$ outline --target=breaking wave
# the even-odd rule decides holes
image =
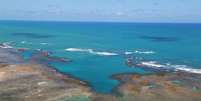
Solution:
[[[109,52],[103,52],[105,51],[101,52],[99,51],[95,51],[92,49],[88,49],[74,48],[68,48],[64,50],[67,50],[65,51],[74,52],[85,52],[96,55],[105,56],[113,56],[118,55],[120,54]]]
[[[88,49],[76,48],[69,48],[65,49],[66,51],[73,52],[87,52],[92,54],[101,55],[107,55],[105,56],[109,55],[107,56],[114,55],[121,55],[119,54],[124,55],[139,54],[155,54],[155,52],[153,51],[138,51],[138,50],[131,52],[133,51],[127,51],[123,53],[119,53],[109,52],[102,51],[104,52],[98,51],[96,51],[92,49]]]
[[[125,55],[138,54],[155,54],[157,52],[151,51],[141,51],[137,50],[133,52],[129,51],[127,51],[124,53]]]
[[[194,69],[189,67],[185,65],[173,65],[177,71],[184,71],[198,74],[201,74],[201,69]]]
[[[65,49],[66,51],[75,52],[87,52],[91,49],[86,49],[74,48],[69,48]]]
[[[147,62],[141,62],[142,65],[150,67],[155,67],[160,68],[167,67],[164,65],[160,64],[155,61],[151,61]]]
[[[14,48],[8,44],[11,44],[9,42],[5,42],[5,43],[0,44],[0,48]]]
[[[134,54],[134,52],[126,52],[123,54],[128,55]]]
[[[155,52],[153,51],[139,51],[137,50],[133,53],[144,54],[155,54]]]
[[[161,64],[155,61],[150,61],[146,62],[141,62],[142,67],[143,66],[155,68],[159,68],[168,69],[166,70],[170,69],[174,69],[176,71],[183,71],[192,73],[201,74],[201,69],[196,69],[189,67],[191,66],[183,65],[175,65],[167,63],[168,64]]]

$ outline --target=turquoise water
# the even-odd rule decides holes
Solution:
[[[116,80],[112,80],[111,77],[113,74],[124,73],[141,73],[143,74],[153,72],[139,67],[133,68],[129,68],[125,63],[128,56],[125,52],[133,53],[129,55],[138,58],[141,62],[145,62],[150,63],[147,65],[159,65],[167,67],[182,69],[190,69],[184,71],[193,71],[199,74],[201,67],[201,24],[170,24],[160,23],[156,24],[152,23],[110,23],[88,22],[42,22],[20,21],[0,21],[0,43],[9,42],[11,46],[16,47],[21,47],[28,48],[32,50],[40,49],[52,52],[54,56],[64,57],[68,58],[73,61],[69,63],[53,63],[55,62],[49,63],[60,71],[64,73],[70,74],[85,81],[89,82],[93,89],[99,92],[107,93],[111,91],[118,83]]]

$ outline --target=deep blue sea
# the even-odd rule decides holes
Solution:
[[[55,56],[68,58],[72,60],[70,63],[59,63],[55,62],[49,63],[61,72],[68,74],[85,81],[89,82],[93,89],[98,92],[109,93],[114,87],[118,85],[118,81],[112,79],[111,76],[120,73],[138,73],[145,74],[153,71],[136,66],[132,67],[132,68],[126,65],[126,61],[128,57],[133,57],[143,65],[155,68],[167,68],[186,71],[196,73],[201,73],[201,24],[197,24],[159,23],[117,23],[95,22],[51,22],[17,21],[0,21],[0,42],[8,44],[15,48],[23,47],[32,50],[43,50],[51,52]]]

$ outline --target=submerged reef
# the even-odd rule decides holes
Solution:
[[[19,37],[17,36],[21,37],[30,38],[38,38],[36,39],[41,38],[47,38],[56,37],[52,35],[47,35],[35,33],[26,33],[23,32],[19,33],[12,33],[11,35]]]
[[[149,40],[155,42],[171,42],[178,41],[178,38],[174,37],[169,37],[155,36],[141,36],[138,38]]]

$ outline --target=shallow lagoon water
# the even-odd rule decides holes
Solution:
[[[49,63],[60,71],[64,73],[70,74],[74,76],[90,83],[90,84],[96,91],[106,93],[110,92],[118,83],[117,81],[111,79],[112,74],[122,73],[133,72],[145,74],[153,71],[151,71],[136,67],[137,68],[129,68],[125,63],[128,56],[124,53],[132,53],[132,56],[143,59],[140,61],[155,61],[159,64],[180,65],[184,65],[188,68],[201,69],[201,24],[166,24],[160,23],[156,24],[150,23],[109,23],[87,22],[42,22],[20,21],[0,21],[0,42],[8,42],[14,47],[21,47],[28,48],[32,50],[40,49],[52,52],[54,56],[66,57],[72,60],[72,62],[66,64],[56,63]],[[86,50],[84,51],[69,51],[65,49],[73,49]],[[25,56],[26,59],[32,52],[28,52]],[[110,53],[114,53],[118,55],[110,55]]]

